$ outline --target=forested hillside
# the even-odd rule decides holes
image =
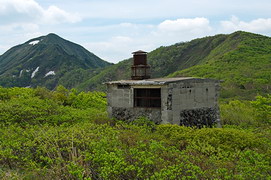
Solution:
[[[119,121],[115,119],[109,119],[105,110],[106,108],[105,94],[98,92],[79,92],[74,89],[68,90],[60,86],[54,91],[50,91],[44,88],[0,88],[0,179],[50,179],[193,179],[269,179],[271,175],[271,131],[270,127],[271,121],[271,96],[264,97],[258,96],[255,101],[242,101],[235,100],[221,106],[221,118],[224,124],[224,128],[207,128],[197,129],[174,125],[156,125],[143,117],[129,123]]]
[[[246,32],[239,31],[228,35],[219,35],[197,39],[187,42],[178,43],[170,46],[162,47],[148,53],[148,62],[151,66],[151,75],[153,78],[171,76],[192,76],[218,79],[223,81],[222,86],[221,97],[226,98],[252,99],[258,94],[265,95],[270,94],[271,80],[271,38],[264,36]],[[103,83],[111,80],[130,79],[132,59],[128,59],[113,65],[102,60],[82,47],[78,45],[63,39],[53,33],[48,35],[33,39],[26,42],[11,49],[0,57],[0,85],[7,87],[17,86],[22,87],[32,87],[41,86],[53,89],[58,85],[62,85],[69,89],[75,88],[81,91],[96,90],[106,91]]]
[[[151,65],[151,77],[154,78],[160,77],[164,77],[176,71],[188,68],[201,63],[205,57],[207,57],[213,49],[226,40],[228,36],[226,35],[216,35],[218,36],[209,37],[198,39],[188,42],[178,43],[174,45],[170,46],[157,48],[157,49],[148,53],[148,64]],[[130,79],[132,59],[127,59],[119,63],[107,68],[100,73],[81,85],[78,89],[101,89],[100,83],[111,80]],[[239,43],[234,41],[233,43]]]
[[[148,54],[148,63],[151,65],[152,77],[179,76],[191,76],[223,80],[221,97],[226,98],[231,98],[252,99],[258,94],[270,94],[271,80],[271,38],[264,36],[246,32],[239,31],[228,35],[219,35],[192,40],[191,42],[178,43],[174,45],[165,47],[161,47],[149,53]],[[106,81],[113,80],[126,79],[130,79],[130,68],[132,60],[129,59],[107,68],[103,71],[82,84],[78,88],[82,90],[87,89],[106,89],[101,84]]]
[[[257,94],[271,94],[271,38],[259,35],[243,32],[236,32],[228,37],[232,39],[237,39],[241,42],[237,44],[232,44],[231,41],[218,46],[205,58],[201,64],[171,74],[170,77],[175,76],[192,76],[210,78],[223,80],[222,87],[222,98],[236,98],[240,97],[244,99],[252,99]],[[228,51],[231,47],[235,47],[235,50]],[[226,53],[220,53],[226,50]]]

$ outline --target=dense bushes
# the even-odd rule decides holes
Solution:
[[[224,103],[226,102],[220,104],[221,112],[221,117],[224,124],[233,125],[237,125],[243,127],[253,127],[266,126],[270,126],[271,122],[271,96],[267,94],[267,97],[259,96],[256,97],[256,100],[252,101],[248,101],[232,100],[227,103]]]
[[[105,112],[105,103],[104,94],[97,92],[79,93],[74,90],[68,90],[63,87],[58,87],[56,91],[52,92],[42,88],[31,89],[21,88],[0,89],[0,179],[37,179],[41,177],[45,179],[267,179],[271,177],[271,153],[270,128],[263,129],[261,125],[265,125],[269,122],[257,119],[257,110],[265,115],[258,118],[262,119],[269,116],[269,98],[258,97],[256,101],[246,103],[235,101],[222,105],[222,110],[224,122],[232,125],[221,129],[217,128],[207,128],[197,129],[174,125],[156,125],[143,117],[129,123],[108,119]],[[249,112],[254,117],[249,121],[242,120],[243,126],[237,126],[240,117],[238,113]],[[233,118],[227,114],[237,111]],[[251,127],[245,130],[241,127]]]
[[[107,124],[100,125],[92,123],[80,123],[67,127],[59,126],[33,126],[24,128],[13,125],[6,127],[0,129],[0,162],[2,171],[2,177],[7,177],[14,170],[13,174],[22,177],[37,176],[46,174],[45,179],[83,179],[88,177],[94,179],[176,179],[180,178],[195,179],[221,178],[224,179],[262,179],[270,175],[271,170],[270,167],[270,140],[255,133],[243,130],[231,129],[210,129],[206,128],[202,129],[193,129],[185,127],[166,125],[159,125],[154,133],[150,134],[136,126],[127,125],[122,123],[111,126]]]
[[[78,122],[93,121],[97,119],[102,119],[106,118],[105,107],[106,101],[104,97],[106,94],[99,92],[91,92],[85,93],[83,92],[79,93],[73,89],[69,91],[62,86],[59,86],[56,91],[52,92],[44,88],[28,89],[30,88],[10,88],[8,89],[0,87],[0,123],[5,124],[12,124],[16,123],[22,126],[29,125],[29,124],[33,125],[44,124],[59,125],[64,123],[68,124],[72,124]]]

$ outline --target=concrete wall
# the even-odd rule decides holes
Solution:
[[[159,108],[147,108],[133,107],[134,103],[134,93],[133,89],[136,88],[143,87],[141,86],[138,87],[136,86],[128,88],[120,88],[116,85],[114,84],[112,85],[108,85],[107,88],[107,101],[108,103],[107,110],[111,118],[116,118],[122,120],[132,121],[137,118],[143,116],[148,118],[159,125],[161,122],[161,109]],[[145,88],[154,88],[154,86],[145,86]]]
[[[156,86],[134,86],[121,88],[114,84],[108,85],[108,92],[107,96],[108,102],[108,112],[111,117],[124,120],[131,120],[144,115],[156,123],[166,123],[190,126],[211,126],[219,121],[219,109],[217,104],[219,88],[219,84],[215,81],[200,79],[201,80],[193,79],[189,79],[174,83],[170,83],[166,85],[160,86],[161,90],[161,108],[133,108],[134,99],[133,88],[140,88],[138,87],[150,88]]]
[[[185,80],[181,82],[169,84],[167,88],[164,92],[165,96],[167,93],[167,98],[163,108],[161,113],[162,115],[162,123],[168,123],[181,125],[192,126],[211,126],[216,123],[219,119],[219,109],[217,104],[219,88],[219,84],[209,80],[197,80],[193,79],[191,80]]]
[[[108,85],[107,90],[107,98],[108,106],[115,107],[133,107],[133,90],[131,88],[127,88],[123,87],[119,88],[118,87],[117,85]]]

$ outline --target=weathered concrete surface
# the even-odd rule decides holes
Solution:
[[[134,103],[133,96],[133,90],[131,88],[125,89],[121,88],[117,88],[119,87],[115,85],[108,86],[107,100],[108,106],[113,107],[133,107],[133,101]]]
[[[146,117],[154,122],[154,123],[159,124],[161,123],[161,112],[159,108],[154,108],[156,109],[150,108],[125,108],[113,107],[112,110],[112,117],[114,117],[120,120],[132,121],[139,117],[143,117],[142,116]]]
[[[190,126],[195,126],[199,127],[216,125],[221,126],[220,122],[218,101],[219,91],[219,81],[215,80],[194,78],[157,78],[159,79],[138,80],[140,81],[130,80],[126,80],[109,82],[107,83],[108,89],[107,100],[108,98],[108,110],[109,116],[124,120],[130,121],[138,117],[143,116],[147,117],[154,122],[166,124],[166,123]],[[134,88],[161,88],[161,108],[142,108],[134,107]]]

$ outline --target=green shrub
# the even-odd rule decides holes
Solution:
[[[139,117],[134,120],[130,122],[130,124],[143,128],[149,131],[153,131],[154,130],[156,125],[155,124],[154,122],[145,117]]]
[[[267,95],[267,97],[259,96],[256,97],[256,100],[251,102],[252,106],[256,109],[256,112],[258,120],[264,123],[271,124],[271,95]]]
[[[269,114],[269,98],[258,97],[254,102],[235,101],[222,105],[221,112],[228,125],[223,128],[205,128],[199,129],[175,125],[156,125],[148,119],[142,117],[128,123],[107,118],[104,94],[96,92],[79,93],[75,90],[69,90],[61,87],[56,91],[49,91],[43,88],[32,89],[22,88],[0,88],[0,179],[35,179],[41,177],[45,179],[266,179],[270,178],[271,150],[271,135],[269,126],[263,126],[269,123],[265,121]],[[245,112],[252,116],[250,120],[241,116]],[[232,118],[229,113],[233,113]]]
[[[220,105],[221,115],[222,124],[233,125],[237,125],[243,127],[247,127],[252,126],[256,127],[260,125],[261,123],[262,122],[258,121],[255,109],[251,106],[250,102],[241,101],[237,100],[233,100],[228,103],[223,103]]]
[[[28,124],[37,125],[46,124],[59,125],[65,123],[66,125],[71,124],[78,122],[92,121],[98,123],[105,123],[109,122],[105,109],[106,105],[105,99],[103,97],[103,93],[96,92],[92,92],[86,93],[83,92],[79,94],[74,90],[69,91],[62,86],[59,86],[57,91],[53,92],[46,89],[38,87],[37,89],[25,88],[0,88],[0,123],[8,124],[12,124],[16,123],[22,126],[26,126]]]

